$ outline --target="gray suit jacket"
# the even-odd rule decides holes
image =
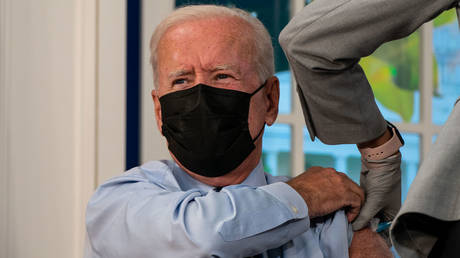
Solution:
[[[280,43],[287,56],[297,82],[298,91],[308,129],[312,138],[317,137],[327,144],[357,143],[376,138],[386,130],[386,123],[376,105],[372,91],[363,71],[358,63],[361,57],[368,56],[383,43],[407,36],[424,23],[432,19],[445,10],[460,4],[457,0],[315,0],[294,17],[280,35]],[[407,197],[391,228],[391,238],[396,249],[402,257],[426,257],[437,239],[431,232],[447,221],[460,220],[460,104],[457,104],[441,132],[428,157],[422,165],[411,187]]]
[[[460,104],[458,100],[447,121],[443,127],[429,153],[420,168],[410,188],[406,199],[394,221],[390,230],[392,242],[401,257],[427,257],[437,239],[436,234],[448,221],[456,221],[460,220]]]

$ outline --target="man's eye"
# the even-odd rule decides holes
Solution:
[[[216,79],[226,79],[231,77],[227,74],[217,74]]]
[[[183,84],[186,83],[186,79],[177,79],[173,81],[173,85],[179,84]]]

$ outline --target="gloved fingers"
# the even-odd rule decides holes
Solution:
[[[392,210],[399,210],[401,203],[401,172],[399,168],[387,171],[370,171],[366,174],[361,176],[362,187],[366,190],[368,200],[370,195],[382,205],[381,209]]]
[[[394,218],[398,212],[401,206],[401,184],[399,183],[387,194],[386,201],[387,199],[386,204],[384,208],[383,208],[381,212],[383,221],[388,221],[394,219]]]
[[[361,211],[358,216],[352,223],[352,227],[354,231],[356,231],[368,226],[369,225],[369,221],[376,215],[380,208],[379,206],[374,203],[370,202],[366,202],[361,210]]]
[[[368,196],[358,216],[352,223],[352,227],[354,231],[356,231],[368,226],[369,225],[369,221],[379,212],[382,207],[381,202],[382,197],[380,196],[374,196],[370,195],[372,196]]]
[[[369,192],[366,199],[365,203],[362,208],[357,218],[352,224],[353,230],[359,230],[367,226],[368,226],[370,220],[378,214],[382,221],[388,221],[393,219],[396,215],[400,208],[401,204],[400,186],[395,188],[379,189],[375,192]]]
[[[401,159],[401,155],[399,152],[383,160],[373,161],[362,158],[362,169],[360,177],[360,185],[365,190],[367,197],[364,205],[358,217],[352,224],[353,230],[359,230],[369,225],[369,221],[380,212],[386,218],[394,217],[399,209],[401,204],[400,195],[401,197],[401,173],[400,169]]]

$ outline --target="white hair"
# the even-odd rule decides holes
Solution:
[[[264,81],[274,74],[274,62],[273,47],[271,42],[271,38],[267,30],[261,22],[255,17],[243,10],[236,8],[231,8],[223,6],[211,5],[189,5],[175,10],[157,26],[150,40],[150,63],[151,63],[155,80],[155,88],[158,88],[157,48],[160,41],[168,29],[175,25],[188,21],[218,17],[235,17],[247,22],[250,27],[253,31],[252,36],[253,36],[254,48],[256,52],[254,56],[255,59],[257,72],[260,80]]]

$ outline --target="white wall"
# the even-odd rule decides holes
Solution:
[[[124,88],[125,0],[39,0],[0,0],[0,208],[0,258],[33,257],[82,257],[84,233],[84,211],[88,199],[97,184],[107,177],[121,173],[124,168]]]
[[[98,73],[97,80],[98,84],[97,95],[98,96],[97,127],[98,136],[97,139],[97,185],[112,177],[119,175],[125,171],[125,153],[126,93],[126,0],[99,0],[98,13],[98,60],[97,69]]]

